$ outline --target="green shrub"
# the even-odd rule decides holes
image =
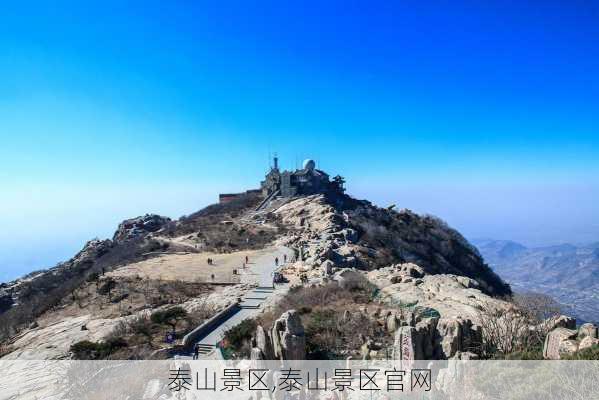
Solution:
[[[105,359],[110,355],[119,349],[127,347],[127,342],[121,338],[112,338],[104,342],[93,342],[85,340],[76,343],[71,346],[70,350],[73,354],[73,358],[81,360],[96,360]]]
[[[249,341],[256,331],[257,325],[256,321],[252,319],[246,319],[239,324],[229,330],[225,334],[225,339],[228,344],[232,348],[237,351],[241,350],[248,341]]]
[[[565,355],[561,357],[561,359],[568,360],[599,360],[599,345],[594,345],[594,346],[578,351],[571,355]]]

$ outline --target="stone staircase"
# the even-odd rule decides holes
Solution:
[[[269,294],[273,293],[274,289],[273,287],[257,287],[247,294],[239,304],[242,309],[259,309],[263,301],[267,299]]]
[[[216,349],[216,346],[212,344],[209,344],[201,343],[197,345],[199,350],[199,354],[201,355],[205,355],[209,354]]]

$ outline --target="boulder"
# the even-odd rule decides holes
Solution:
[[[251,349],[250,358],[250,360],[264,360],[264,357],[262,352],[259,348],[255,347]]]
[[[456,319],[450,319],[442,318],[438,321],[437,328],[436,349],[438,358],[443,359],[448,359],[455,355],[456,352],[462,350],[462,325],[460,320]]]
[[[578,346],[576,341],[577,331],[561,327],[558,327],[553,330],[546,336],[543,348],[543,357],[546,359],[559,360],[561,354],[567,353],[570,354],[576,351]]]
[[[255,347],[261,351],[263,359],[271,360],[273,356],[272,351],[272,346],[270,338],[268,334],[260,324],[256,329],[255,338]]]
[[[341,288],[350,290],[355,288],[361,284],[365,279],[363,275],[359,271],[352,269],[343,269],[334,274],[334,278],[338,283]]]
[[[386,330],[390,333],[392,333],[396,331],[399,326],[399,322],[397,317],[395,313],[390,313],[386,319],[385,323],[386,327]]]
[[[478,347],[482,341],[482,328],[471,321],[473,320],[462,318],[440,318],[436,324],[436,329],[434,333],[432,342],[434,358],[439,359],[449,359],[455,356],[456,352],[465,352]],[[429,332],[436,318],[429,318]]]
[[[306,344],[304,330],[299,313],[295,310],[289,310],[281,315],[279,319],[275,321],[272,332],[273,354],[276,359],[291,360],[298,360],[305,359],[306,349],[305,351]]]
[[[392,355],[392,360],[423,360],[422,341],[415,327],[403,326],[398,328],[395,334]]]
[[[599,332],[598,327],[590,323],[586,323],[582,325],[581,325],[578,330],[578,338],[581,339],[585,337],[598,338],[599,338]]]
[[[436,329],[439,318],[435,317],[431,317],[429,318],[425,318],[418,322],[415,327],[418,336],[421,338],[422,348],[424,359],[432,359],[434,356],[434,342],[436,333]]]
[[[578,351],[586,349],[596,345],[599,345],[599,339],[591,337],[592,336],[586,336],[579,341],[578,347]]]
[[[457,276],[456,278],[459,283],[466,288],[474,288],[478,290],[479,286],[478,282],[470,278],[463,276]]]
[[[322,271],[323,276],[327,277],[332,275],[333,273],[333,269],[335,265],[333,261],[329,260],[325,260],[321,265]]]

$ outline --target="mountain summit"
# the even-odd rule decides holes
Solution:
[[[410,357],[443,358],[481,356],[496,344],[483,349],[486,319],[482,310],[501,312],[518,308],[506,300],[513,292],[485,263],[478,251],[458,232],[436,217],[419,215],[409,210],[378,207],[367,201],[355,199],[345,193],[341,176],[331,179],[309,159],[299,171],[279,171],[277,159],[258,189],[219,196],[220,202],[177,220],[150,214],[122,221],[112,239],[90,241],[74,258],[47,271],[39,272],[0,287],[3,352],[5,358],[162,358],[187,356],[191,345],[210,355],[230,329],[258,320],[268,330],[268,315],[299,318],[292,306],[303,311],[299,322],[309,324],[325,315],[329,322],[338,320],[330,308],[337,300],[342,313],[350,315],[358,309],[365,320],[358,326],[371,328],[356,340],[350,337],[341,344],[319,347],[317,336],[307,338],[306,348],[335,357],[363,352],[368,357],[380,357],[374,349],[389,346],[388,354],[402,350],[393,343],[396,332],[415,334]],[[305,355],[305,349],[295,348],[288,354]],[[264,348],[262,355],[286,351]],[[167,325],[170,335],[166,340],[163,336]]]

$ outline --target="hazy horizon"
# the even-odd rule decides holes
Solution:
[[[36,214],[37,225],[32,229],[35,233],[24,236],[0,234],[3,245],[0,252],[0,282],[6,282],[36,270],[49,268],[74,256],[88,240],[95,238],[110,239],[121,220],[149,213],[155,213],[175,219],[189,214],[217,201],[218,192],[230,192],[227,186],[211,192],[200,191],[191,184],[187,187],[166,189],[170,196],[157,199],[149,193],[140,193],[146,200],[139,202],[132,195],[128,202],[115,196],[110,208],[117,209],[100,215],[97,210],[107,204],[108,196],[97,198],[82,208],[61,207],[61,211],[55,210],[43,220],[41,214]],[[349,194],[361,199],[369,200],[380,206],[396,204],[398,208],[408,208],[421,214],[432,214],[444,220],[470,240],[482,239],[511,240],[529,247],[539,247],[567,243],[582,245],[597,242],[599,227],[577,230],[578,221],[561,225],[547,224],[542,214],[536,216],[528,214],[517,217],[508,202],[502,209],[494,208],[494,213],[485,213],[482,209],[475,212],[458,197],[448,197],[454,201],[438,202],[439,197],[459,190],[458,188],[436,187],[406,190],[405,194],[394,194],[393,187],[381,194],[369,187],[356,187],[348,180]],[[508,224],[507,231],[504,217],[519,219],[524,217],[535,220],[537,227],[529,223],[527,230],[516,232]],[[471,224],[477,218],[485,218],[486,224]],[[257,187],[249,185],[235,188],[242,190]],[[517,197],[511,201],[523,200],[519,193],[513,193]],[[60,224],[60,230],[53,229],[54,224]],[[489,197],[488,191],[477,191]],[[365,194],[370,190],[376,197]],[[559,199],[563,206],[567,199]],[[343,173],[331,169],[331,173]],[[79,197],[85,197],[85,193],[81,193]],[[539,192],[532,189],[533,195]],[[73,205],[81,199],[76,198]],[[560,208],[559,201],[555,208]]]
[[[300,6],[279,4],[154,2],[49,2],[4,5],[0,25],[0,281],[68,259],[91,237],[110,237],[121,220],[150,212],[177,218],[216,201],[218,193],[257,187],[268,166],[268,155],[278,151],[283,166],[289,169],[305,158],[314,158],[322,169],[347,178],[348,193],[383,206],[391,204],[438,216],[469,238],[509,239],[528,245],[599,241],[599,45],[599,13],[597,5],[581,1],[563,2],[550,0],[539,4],[443,1],[434,5],[393,3],[303,2]]]

